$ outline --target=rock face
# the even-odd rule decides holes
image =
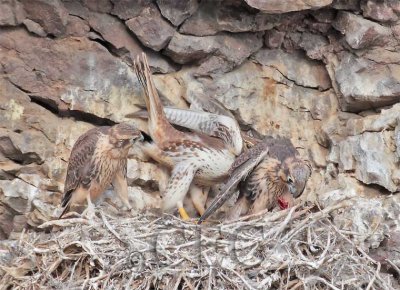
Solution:
[[[361,57],[356,57],[349,53],[340,54],[340,59],[335,69],[336,80],[340,96],[339,101],[343,110],[348,111],[360,111],[392,104],[396,103],[399,99],[400,95],[400,65],[389,59],[381,63]]]
[[[50,217],[59,204],[70,150],[77,137],[94,126],[108,125],[123,121],[134,122],[141,130],[147,130],[145,121],[125,118],[144,104],[136,77],[131,67],[133,61],[142,51],[147,54],[157,87],[163,94],[164,104],[187,108],[194,96],[210,96],[220,101],[235,115],[244,130],[252,134],[279,135],[290,138],[304,158],[309,159],[315,170],[306,189],[304,197],[322,201],[324,193],[350,192],[363,199],[343,216],[334,218],[337,225],[349,231],[358,231],[368,238],[360,238],[359,243],[368,248],[394,243],[384,235],[399,232],[398,225],[380,228],[374,234],[368,235],[376,224],[371,216],[377,215],[384,224],[396,212],[393,203],[369,198],[400,191],[400,172],[398,166],[400,155],[400,63],[400,4],[395,0],[331,1],[236,1],[104,0],[100,1],[0,0],[0,238],[6,238],[29,226],[34,227]],[[130,195],[138,210],[160,206],[159,190],[165,187],[166,172],[136,152],[132,152],[128,173]],[[345,223],[348,218],[357,221],[351,226]],[[362,228],[362,219],[368,224]],[[347,187],[343,189],[343,179]]]
[[[381,45],[388,41],[392,33],[390,29],[371,21],[365,19],[361,17],[348,12],[344,12],[340,11],[333,25],[337,29],[345,35],[346,42],[354,49],[360,49],[365,48],[369,46],[376,45]]]
[[[197,10],[198,6],[198,1],[196,0],[181,1],[167,0],[157,0],[158,7],[159,7],[162,15],[171,22],[174,26],[178,26],[189,17]]]
[[[51,1],[53,0],[41,0],[32,2],[28,0],[24,1],[21,1],[27,18],[41,26],[46,33],[56,36],[62,36],[66,31],[67,20],[68,12],[59,0]]]
[[[173,35],[175,31],[173,27],[164,19],[162,17],[158,9],[154,6],[150,6],[143,9],[140,15],[126,21],[126,24],[129,28],[138,38],[142,43],[144,45],[156,51],[160,50],[166,46]]]
[[[264,66],[268,66],[276,68],[283,76],[300,86],[306,87],[317,88],[324,90],[328,89],[330,86],[330,81],[329,76],[325,68],[321,63],[304,58],[301,52],[292,53],[290,54],[286,53],[281,50],[261,50],[254,56],[254,60]]]
[[[332,3],[332,0],[321,0],[323,1],[315,0],[308,1],[300,0],[290,1],[268,0],[245,0],[249,6],[260,10],[267,13],[283,13],[287,12],[321,8],[328,5]]]

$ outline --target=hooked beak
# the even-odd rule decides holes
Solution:
[[[300,185],[300,184],[296,186],[296,184],[291,184],[290,186],[289,184],[289,189],[294,198],[298,198],[303,193],[305,186]]]
[[[290,193],[295,197],[296,197],[297,191],[297,190],[294,184],[290,184],[288,185]]]

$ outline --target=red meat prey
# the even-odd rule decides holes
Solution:
[[[282,209],[287,209],[289,206],[289,201],[288,201],[283,197],[282,196],[278,198],[278,203],[281,209],[284,210]]]

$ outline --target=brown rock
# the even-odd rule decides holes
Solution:
[[[110,15],[99,13],[94,12],[89,14],[89,25],[97,32],[102,36],[104,40],[108,42],[118,50],[123,49],[130,52],[134,54],[138,54],[142,52],[140,44],[130,35],[123,22],[117,18]]]
[[[331,6],[336,9],[341,10],[359,10],[360,8],[360,0],[333,0],[332,4]]]
[[[228,71],[241,63],[254,52],[261,48],[262,44],[262,40],[257,34],[251,33],[243,33],[235,35],[222,33],[214,36],[200,37],[184,35],[176,33],[167,47],[165,51],[165,54],[171,57],[176,63],[186,63],[200,60],[206,57],[207,55],[212,54],[213,56],[204,62],[200,67],[198,71],[199,75],[211,74]]]
[[[0,3],[0,25],[17,25],[12,7],[9,3]]]
[[[198,6],[198,1],[196,0],[179,1],[173,0],[157,0],[158,7],[159,7],[162,15],[170,21],[173,25],[178,26],[185,20],[189,17],[197,10]]]
[[[88,19],[90,26],[102,36],[96,35],[95,39],[99,38],[111,44],[115,49],[116,53],[127,58],[130,63],[139,54],[143,52],[147,54],[149,60],[149,64],[153,72],[168,73],[176,70],[176,66],[163,56],[145,47],[142,47],[139,41],[132,37],[125,25],[117,18],[110,15],[92,12],[87,12],[85,15]]]
[[[113,7],[113,6],[110,0],[83,0],[83,4],[91,10],[91,11],[103,13],[110,13]]]
[[[362,2],[361,7],[363,14],[364,17],[374,19],[374,20],[386,22],[387,21],[397,21],[398,17],[391,7],[387,0],[384,1],[368,0]]]
[[[400,66],[396,64],[381,64],[362,58],[358,58],[349,53],[343,53],[338,64],[335,69],[335,77],[339,92],[339,102],[342,110],[346,111],[357,112],[368,109],[380,107],[397,103],[400,95]]]
[[[390,6],[393,10],[395,12],[398,14],[400,13],[400,2],[396,0],[388,0],[388,2]]]
[[[349,137],[339,143],[339,168],[342,172],[347,171],[355,171],[355,177],[359,180],[366,184],[377,184],[385,188],[391,192],[395,192],[399,190],[399,185],[396,185],[392,179],[393,172],[397,169],[396,165],[396,161],[393,157],[393,154],[386,144],[390,144],[390,140],[392,137],[387,134],[383,135],[379,133],[369,132],[362,133],[364,134]]]
[[[396,50],[392,51],[385,48],[379,47],[375,47],[377,48],[372,48],[368,50],[364,53],[362,55],[363,58],[374,61],[375,62],[383,64],[396,64],[400,58],[400,51]]]
[[[324,23],[330,23],[334,20],[336,15],[336,11],[332,9],[326,9],[322,8],[324,9],[319,9],[311,12],[312,16],[319,22]]]
[[[83,5],[83,1],[67,0],[63,0],[63,4],[64,6],[68,11],[70,15],[73,15],[79,17],[83,19],[88,20],[90,11],[87,7]]]
[[[345,35],[346,42],[353,48],[356,49],[366,48],[366,47],[375,45],[382,46],[387,42],[391,36],[391,30],[374,22],[365,19],[360,16],[355,15],[351,13],[347,12],[340,11],[333,25],[334,27]]]
[[[141,14],[138,16],[126,21],[126,24],[132,32],[136,35],[143,45],[152,49],[156,51],[163,49],[168,43],[172,37],[175,32],[174,27],[165,20],[164,20],[159,11],[156,7],[152,5],[143,9]]]
[[[214,36],[206,37],[201,37],[185,35],[177,33],[173,36],[164,53],[176,62],[182,64],[190,62],[199,60],[205,58],[208,54],[213,52],[218,49]]]
[[[23,0],[21,1],[23,6],[26,13],[26,17],[35,22],[39,24],[43,28],[46,33],[56,36],[61,36],[65,34],[68,17],[68,13],[66,9],[63,5],[60,0],[39,0],[35,1]]]
[[[305,32],[301,35],[301,39],[299,45],[302,48],[306,51],[308,57],[312,59],[322,60],[324,57],[328,48],[329,43],[327,39],[323,36],[318,34],[314,34]]]
[[[332,2],[332,0],[313,0],[309,1],[301,0],[288,1],[272,0],[267,1],[261,0],[245,0],[248,5],[252,7],[260,10],[266,13],[283,13],[293,11],[297,11],[311,9],[316,9],[330,5]]]
[[[85,36],[89,34],[90,28],[87,21],[75,16],[69,15],[68,20],[68,24],[66,34],[70,36],[81,37]]]
[[[241,3],[230,3],[230,5],[223,1],[217,1],[209,0],[207,1],[202,1],[198,10],[188,19],[183,23],[179,30],[181,33],[199,36],[203,36],[214,35],[222,31],[236,32],[261,31],[271,29],[278,24],[281,20],[279,16],[275,15],[249,11],[248,8]]]
[[[21,3],[15,0],[3,0],[0,4],[0,26],[14,26],[20,24],[25,17],[23,9]]]
[[[274,30],[276,29],[274,29],[266,31],[265,35],[264,40],[265,45],[269,48],[279,48],[282,44],[285,36],[285,32]]]
[[[330,79],[324,65],[316,61],[310,60],[298,51],[291,54],[283,52],[282,50],[272,49],[262,49],[254,57],[255,61],[266,66],[270,66],[275,68],[288,79],[293,81],[298,85],[313,88],[318,88],[325,90],[331,86]]]
[[[113,3],[113,8],[111,13],[118,16],[121,19],[125,20],[139,16],[144,8],[149,6],[152,1],[150,0],[111,0]]]
[[[0,204],[0,240],[4,240],[8,238],[13,229],[13,221],[14,215],[9,208],[2,204]],[[3,194],[0,188],[0,196]]]
[[[47,34],[41,26],[37,23],[29,19],[25,19],[23,22],[23,23],[29,31],[38,35],[42,37],[46,37]]]
[[[392,31],[394,35],[394,37],[398,40],[400,40],[400,24],[399,24],[397,25],[396,25],[392,27]]]
[[[20,29],[15,31],[0,31],[0,45],[9,49],[4,49],[0,61],[6,72],[10,81],[37,98],[41,102],[56,110],[64,111],[71,110],[81,110],[101,117],[113,119],[123,119],[126,114],[131,113],[135,103],[142,99],[136,78],[129,67],[123,62],[113,56],[99,44],[83,38],[70,38],[55,40],[33,37],[24,30]],[[15,55],[15,49],[19,52],[17,59]]]

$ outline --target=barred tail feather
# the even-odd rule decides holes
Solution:
[[[158,132],[168,133],[167,130],[173,129],[172,125],[168,122],[163,110],[163,106],[161,102],[156,88],[153,81],[150,69],[148,64],[146,55],[143,52],[142,55],[137,57],[136,61],[134,63],[134,69],[140,83],[144,91],[145,95],[145,100],[147,109],[149,113],[149,127],[151,136],[159,128]]]

